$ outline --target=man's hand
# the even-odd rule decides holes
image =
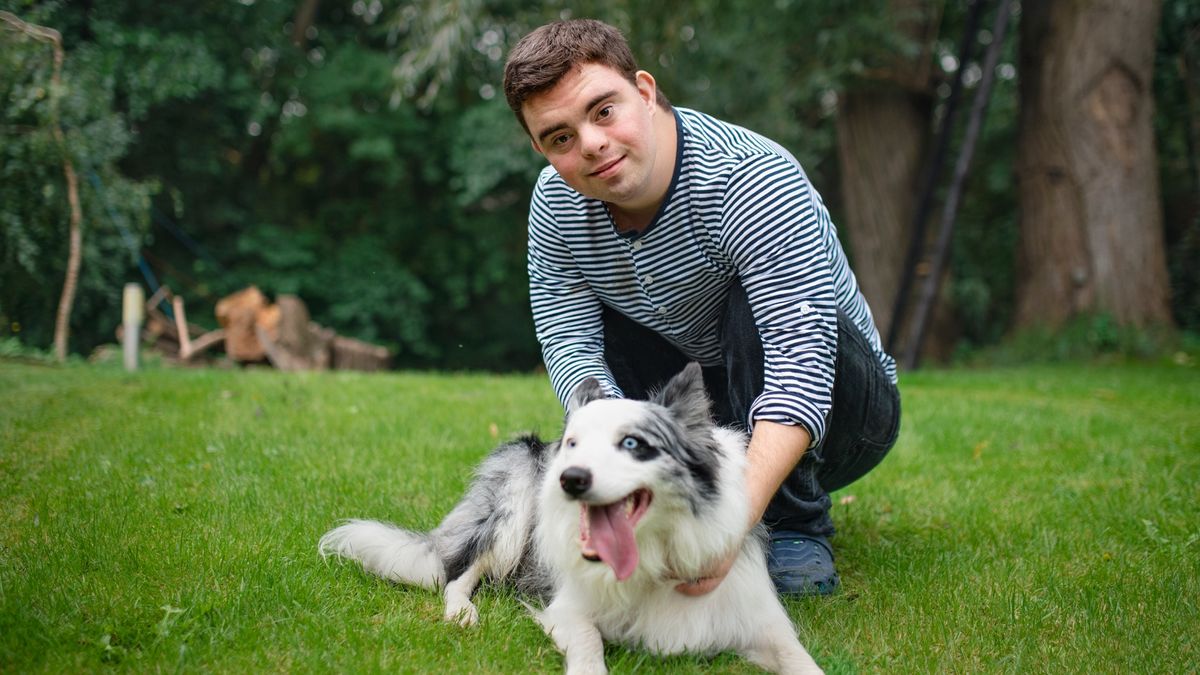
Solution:
[[[685,595],[692,596],[699,596],[707,594],[716,588],[728,574],[740,553],[741,549],[740,545],[725,559],[719,561],[708,569],[704,575],[697,579],[683,582],[675,586],[675,590]]]

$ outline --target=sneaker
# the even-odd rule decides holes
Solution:
[[[793,531],[775,531],[770,533],[768,552],[768,570],[778,592],[782,595],[794,597],[831,594],[838,588],[840,581],[834,565],[832,550],[825,536],[801,534]]]

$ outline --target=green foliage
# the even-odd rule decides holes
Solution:
[[[153,27],[123,25],[112,18],[102,18],[93,22],[90,30],[95,34],[95,42],[90,46],[102,61],[100,71],[118,74],[126,112],[131,119],[142,120],[149,116],[154,106],[166,101],[188,101],[220,85],[225,76],[225,69],[208,47],[203,35],[188,35],[177,33],[164,33]]]
[[[454,191],[456,206],[467,208],[474,206],[492,210],[527,201],[530,188],[544,162],[531,151],[529,139],[514,121],[513,115],[501,97],[468,107],[457,121],[457,128],[450,138],[449,153],[449,167],[453,175],[448,186]]]
[[[5,359],[36,362],[49,364],[55,361],[54,356],[49,352],[25,345],[15,337],[2,337],[0,341],[0,359]]]
[[[1172,305],[1175,318],[1183,328],[1193,331],[1200,331],[1200,272],[1196,263],[1200,258],[1200,203],[1195,203],[1196,214],[1191,220],[1178,223],[1170,229],[1177,233],[1177,239],[1168,245],[1168,257],[1172,294]]]
[[[833,119],[840,91],[874,84],[896,54],[916,54],[921,47],[896,27],[924,10],[942,12],[934,59],[955,52],[965,6],[959,3],[913,3],[913,14],[896,14],[887,0],[778,0],[768,3],[637,0],[519,3],[508,0],[420,0],[405,4],[320,3],[312,26],[293,44],[297,4],[265,0],[211,4],[186,12],[149,0],[83,3],[0,0],[24,19],[62,30],[68,51],[62,91],[49,88],[49,51],[4,29],[0,57],[0,337],[19,325],[24,343],[47,347],[65,261],[66,208],[59,151],[49,131],[49,101],[59,101],[70,148],[81,178],[87,251],[73,324],[77,352],[108,340],[119,315],[119,286],[139,277],[135,259],[143,251],[157,277],[187,298],[191,319],[211,325],[215,300],[250,283],[270,294],[297,292],[321,324],[395,348],[401,366],[528,369],[540,361],[528,313],[524,255],[526,210],[533,177],[543,165],[503,102],[500,68],[511,45],[534,26],[558,17],[595,16],[624,29],[637,57],[675,104],[707,111],[775,138],[797,155],[838,219],[841,210]],[[1014,77],[998,81],[957,229],[949,293],[957,306],[967,350],[995,343],[1004,337],[1011,311],[1018,216],[1012,166],[1018,113]],[[1187,0],[1166,0],[1156,88],[1176,313],[1184,327],[1200,325],[1200,282],[1191,261],[1200,256],[1193,143],[1186,125],[1198,108],[1170,73],[1195,62],[1197,11]],[[1013,63],[1014,28],[1003,61]]]
[[[967,351],[1001,342],[1011,323],[1016,284],[1015,256],[1019,235],[1019,212],[1015,168],[1018,137],[1019,106],[1016,69],[1018,36],[1016,23],[1020,17],[1013,17],[1007,31],[991,96],[957,218],[951,256],[951,275],[948,286],[961,333],[959,349]],[[964,16],[951,12],[945,19],[950,22],[936,48],[936,56],[956,56]],[[977,75],[968,76],[979,63],[973,62],[959,66],[967,69],[959,110],[959,136],[965,129],[965,121],[977,90]],[[944,171],[943,185],[949,182],[956,155],[952,152]],[[982,58],[986,44],[977,37],[974,49],[977,57]],[[935,228],[940,220],[940,211],[936,211],[929,227]],[[986,13],[981,23],[990,26],[992,17]],[[961,138],[955,138],[952,148],[961,147]]]
[[[112,104],[137,130],[120,145],[122,170],[164,185],[154,207],[198,242],[203,254],[158,230],[149,248],[161,279],[189,298],[190,315],[204,323],[214,299],[252,282],[269,293],[298,292],[321,323],[399,349],[401,364],[526,369],[539,360],[528,315],[524,265],[524,225],[530,184],[544,162],[532,152],[499,92],[501,65],[510,45],[534,25],[572,13],[554,4],[531,6],[498,1],[425,2],[392,9],[322,5],[303,46],[291,44],[292,6],[279,3],[232,3],[192,13],[164,12],[154,3],[131,0],[89,7],[46,5],[41,19],[63,29],[74,60],[84,53],[107,78]],[[862,67],[840,58],[855,48],[890,44],[885,24],[847,2],[828,7],[817,24],[795,20],[814,11],[803,2],[783,3],[752,12],[718,3],[628,3],[580,3],[573,12],[607,19],[626,29],[640,59],[655,70],[664,88],[678,103],[718,113],[781,139],[821,174],[833,143],[826,112],[811,115],[815,100]],[[113,309],[116,297],[88,291],[89,301]],[[115,177],[103,180],[114,204],[120,200]],[[109,256],[109,262],[131,274],[128,256]],[[145,202],[122,205],[146,218]],[[788,51],[776,44],[812,45]]]
[[[157,186],[153,179],[131,180],[117,166],[133,140],[125,117],[115,110],[116,92],[101,51],[86,47],[68,53],[58,87],[52,84],[53,51],[49,44],[32,40],[6,25],[0,26],[0,97],[6,102],[0,114],[0,268],[0,336],[19,335],[25,344],[49,346],[66,267],[70,216],[63,159],[69,159],[78,178],[82,213],[83,253],[79,284],[71,320],[72,346],[77,349],[108,339],[118,321],[120,288],[127,279],[148,226],[148,203]],[[63,129],[64,143],[60,146],[54,135],[55,122]]]
[[[963,343],[956,358],[959,362],[976,366],[1011,366],[1040,363],[1146,361],[1174,352],[1187,348],[1179,335],[1162,327],[1148,328],[1121,325],[1109,315],[1098,314],[1077,317],[1065,325],[1053,330],[1043,327],[1030,328],[1010,336],[1000,344],[980,349],[972,349],[968,343]]]
[[[316,232],[292,230],[274,225],[261,225],[243,233],[237,241],[241,267],[254,271],[253,276],[243,276],[237,286],[256,284],[274,294],[294,294],[305,300],[310,312],[340,332],[367,340],[398,342],[405,355],[429,356],[432,350],[427,328],[429,290],[406,269],[397,266],[380,237],[370,234],[358,236],[336,246]]]
[[[1159,153],[1159,169],[1163,193],[1165,229],[1174,315],[1181,328],[1200,332],[1200,265],[1195,264],[1200,258],[1200,6],[1186,0],[1165,0],[1156,54],[1154,85],[1156,104],[1155,129]]]

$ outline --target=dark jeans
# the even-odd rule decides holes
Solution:
[[[771,501],[762,520],[769,528],[829,536],[835,531],[829,512],[831,501],[828,493],[852,483],[877,465],[894,444],[899,429],[900,395],[874,354],[867,339],[840,309],[838,313],[838,340],[832,408],[826,420],[826,434],[819,445],[808,450]],[[734,282],[719,326],[723,365],[703,367],[705,385],[713,404],[713,416],[719,424],[746,429],[749,407],[763,390],[763,348],[744,289]],[[645,398],[683,368],[690,360],[665,338],[606,306],[603,312],[605,332],[605,358],[618,384],[628,398]]]

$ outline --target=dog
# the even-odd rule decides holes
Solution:
[[[416,533],[376,521],[350,520],[320,537],[319,553],[357,560],[367,571],[390,581],[443,590],[445,619],[469,627],[479,620],[470,596],[482,578],[505,580],[542,603],[541,608],[526,605],[565,657],[567,673],[605,673],[603,641],[613,641],[659,654],[736,652],[765,669],[780,673],[822,673],[798,639],[794,626],[774,590],[766,568],[765,533],[761,525],[749,536],[743,536],[749,516],[744,481],[746,434],[712,424],[700,366],[692,362],[649,401],[606,399],[598,381],[589,378],[571,393],[562,440],[547,444],[531,436],[500,446],[482,462],[465,496],[433,532]],[[708,594],[688,597],[674,588],[683,581],[701,578],[709,566],[730,556],[737,546],[737,558],[723,582]]]

